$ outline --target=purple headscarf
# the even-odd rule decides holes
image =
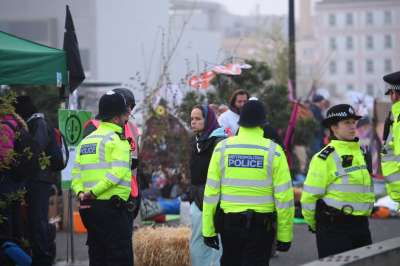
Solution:
[[[216,129],[220,127],[217,120],[215,113],[212,108],[209,107],[209,105],[202,105],[201,108],[202,113],[204,117],[204,129],[200,136],[199,137],[198,141],[203,141],[209,138],[210,134]]]

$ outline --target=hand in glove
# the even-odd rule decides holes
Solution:
[[[286,252],[290,249],[291,245],[291,242],[285,242],[277,241],[276,250],[282,252]]]
[[[317,231],[310,226],[308,226],[308,230],[312,233],[315,234],[316,232]]]
[[[211,237],[203,237],[204,239],[204,244],[211,248],[213,248],[217,250],[219,250],[219,241],[218,236],[215,236]]]

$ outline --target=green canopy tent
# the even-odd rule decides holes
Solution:
[[[0,85],[53,85],[60,87],[67,84],[66,56],[65,51],[40,44],[0,31]]]

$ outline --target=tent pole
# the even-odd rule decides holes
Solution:
[[[68,228],[71,245],[71,262],[73,263],[75,262],[74,245],[73,223],[73,203],[72,199],[73,197],[73,193],[71,188],[69,188],[68,191],[68,218],[69,224]],[[71,72],[67,71],[67,76],[68,84],[66,87],[66,94],[65,109],[69,109],[69,104],[70,90],[69,86],[70,82],[70,73]]]

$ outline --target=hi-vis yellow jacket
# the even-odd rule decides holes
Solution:
[[[356,216],[369,216],[372,210],[375,199],[372,180],[367,168],[364,157],[359,144],[357,141],[348,141],[332,140],[322,151],[318,153],[312,158],[307,176],[305,182],[301,200],[303,216],[308,225],[314,230],[316,229],[315,213],[317,200],[322,199],[327,205]]]
[[[109,200],[114,194],[127,201],[131,188],[131,172],[130,165],[131,161],[130,150],[130,146],[128,141],[122,137],[122,128],[116,124],[105,122],[101,122],[97,130],[93,132],[81,141],[76,151],[76,156],[72,173],[72,188],[75,193],[91,191],[99,200]]]
[[[391,123],[389,134],[385,143],[382,153],[381,162],[382,160],[382,172],[385,178],[387,191],[390,197],[395,201],[400,202],[400,102],[396,102],[396,103],[392,105],[390,116],[392,124]]]
[[[259,213],[277,213],[277,240],[285,242],[291,242],[293,235],[293,222],[294,214],[293,191],[286,157],[281,147],[272,141],[263,137],[263,130],[259,128],[248,128],[240,127],[238,136],[232,137],[218,143],[213,153],[209,167],[203,205],[203,236],[207,237],[216,236],[213,218],[219,201],[224,213],[237,213],[252,210]]]

